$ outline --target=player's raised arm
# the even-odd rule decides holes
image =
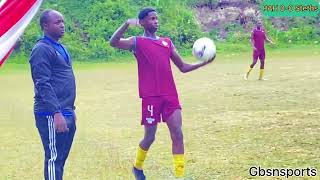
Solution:
[[[134,45],[134,39],[133,37],[127,38],[123,38],[124,34],[130,26],[139,26],[139,20],[137,19],[128,19],[127,21],[118,28],[112,36],[110,40],[110,45],[113,47],[126,50],[132,50],[132,49]]]
[[[194,64],[189,64],[184,62],[181,57],[175,49],[172,50],[171,58],[174,63],[178,68],[181,72],[186,73],[192,71],[212,62],[215,58],[215,56],[210,60],[209,61],[205,61]]]

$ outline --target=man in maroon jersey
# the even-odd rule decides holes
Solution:
[[[250,73],[257,62],[258,58],[260,59],[260,71],[259,80],[264,80],[263,76],[264,72],[265,58],[265,49],[264,44],[265,40],[271,43],[272,44],[274,44],[267,36],[263,28],[262,27],[262,23],[260,22],[258,22],[252,32],[251,37],[251,43],[253,50],[253,63],[251,64],[249,69],[247,73],[245,74],[244,79],[247,80]]]
[[[166,123],[169,129],[172,141],[172,148],[175,170],[175,176],[178,178],[184,178],[184,150],[182,126],[181,108],[172,72],[170,58],[182,73],[184,73],[192,71],[213,61],[214,58],[206,62],[202,62],[195,64],[189,64],[185,63],[177,52],[170,38],[156,36],[158,28],[158,16],[156,10],[151,8],[143,8],[138,15],[139,19],[129,19],[114,33],[110,40],[111,46],[118,48],[132,51],[137,60],[138,65],[139,95],[142,100],[142,119],[141,124],[144,125],[144,136],[139,145],[135,163],[132,170],[137,180],[141,180],[146,179],[143,170],[143,165],[147,152],[154,141],[158,123],[162,121]],[[142,26],[144,29],[144,34],[141,36],[133,36],[126,39],[121,38],[130,26]]]

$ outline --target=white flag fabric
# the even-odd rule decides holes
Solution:
[[[8,57],[12,51],[17,40],[23,33],[25,29],[28,25],[40,7],[43,0],[1,0],[0,5],[0,67],[5,61]]]

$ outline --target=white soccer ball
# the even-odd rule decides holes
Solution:
[[[206,61],[210,60],[215,56],[216,52],[216,47],[213,40],[209,39],[210,38],[203,37],[198,39],[194,42],[193,47],[192,53],[198,60],[202,61]]]

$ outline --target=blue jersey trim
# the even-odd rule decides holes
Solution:
[[[136,51],[136,40],[137,42],[136,36],[132,37],[134,38],[134,44],[132,50],[134,54]]]
[[[70,65],[70,57],[65,48],[62,44],[56,42],[49,37],[48,36],[44,36],[43,39],[47,40],[47,42],[49,42],[56,50],[57,51],[62,55],[67,63],[68,64]]]
[[[52,116],[55,114],[53,112],[43,111],[39,112],[34,112],[35,115],[40,116]],[[74,111],[62,111],[61,113],[65,116],[73,116],[74,115]]]

